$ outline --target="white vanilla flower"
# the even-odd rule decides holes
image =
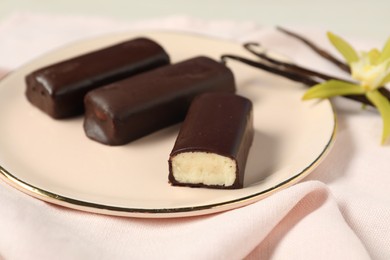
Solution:
[[[352,78],[358,81],[364,89],[368,91],[376,89],[380,87],[384,80],[390,72],[390,58],[387,59],[379,63],[377,62],[378,58],[373,56],[368,52],[361,52],[358,61],[350,63]]]
[[[358,82],[353,83],[337,80],[329,80],[318,84],[309,89],[303,96],[304,100],[316,98],[328,98],[340,95],[365,95],[368,100],[377,108],[382,117],[383,122],[382,143],[384,144],[390,136],[390,100],[378,89],[390,82],[390,37],[380,52],[378,49],[373,49],[368,52],[362,52],[358,53],[350,44],[340,37],[328,31],[328,37],[331,42],[344,58],[350,67],[351,73],[351,77]]]

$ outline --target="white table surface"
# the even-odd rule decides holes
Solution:
[[[225,19],[239,21],[254,21],[263,25],[283,25],[312,27],[330,30],[339,34],[355,36],[361,38],[370,38],[383,42],[390,33],[390,1],[386,0],[359,1],[351,0],[340,1],[336,0],[319,1],[301,0],[239,0],[200,0],[194,1],[166,0],[162,1],[154,0],[145,1],[119,0],[61,0],[57,1],[49,0],[0,0],[0,20],[13,13],[27,11],[58,14],[82,14],[114,17],[129,21],[162,17],[171,15],[184,14],[206,19]]]

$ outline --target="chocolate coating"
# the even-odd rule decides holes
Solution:
[[[215,91],[234,92],[235,88],[234,76],[227,66],[206,57],[197,57],[168,66],[165,66],[109,85],[89,92],[85,98],[85,105],[86,111],[84,123],[84,130],[88,137],[104,144],[113,145],[122,145],[151,133],[160,129],[182,121],[194,97],[205,92]]]
[[[144,38],[137,38],[79,56],[45,67],[33,72],[26,76],[26,82],[27,86],[26,93],[27,99],[35,106],[52,117],[57,119],[69,117],[81,114],[84,110],[83,101],[85,94],[89,91],[96,88],[127,77],[162,66],[169,64],[170,60],[168,55],[160,45],[150,39]]]
[[[169,180],[172,185],[199,187],[226,188],[231,189],[242,188],[247,158],[254,136],[252,102],[248,99],[234,94],[224,93],[208,93],[197,97],[193,102],[182,125],[179,133],[169,158]],[[174,177],[172,169],[172,158],[177,155],[185,152],[199,152],[212,153],[230,158],[236,161],[236,176],[235,181],[232,186],[209,185],[205,185],[201,183],[180,183]]]

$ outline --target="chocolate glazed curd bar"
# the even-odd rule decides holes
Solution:
[[[42,68],[33,72],[26,76],[26,82],[27,86],[26,93],[27,99],[35,106],[52,117],[59,119],[79,115],[84,111],[83,100],[86,93],[91,90],[118,80],[152,69],[169,64],[170,62],[169,56],[161,46],[152,40],[145,38],[136,38],[112,46],[88,53]]]
[[[184,120],[187,111],[194,97],[205,92],[235,92],[235,83],[233,73],[224,65],[210,58],[200,56],[171,65],[162,67],[106,86],[89,92],[85,98],[85,106],[86,110],[84,122],[84,129],[87,136],[94,140],[107,145],[122,145],[158,130]]]
[[[181,186],[202,187],[229,189],[243,188],[243,183],[246,163],[250,148],[254,137],[252,103],[249,99],[234,94],[222,93],[207,93],[196,98],[193,102],[182,125],[169,159],[169,182],[173,185]]]

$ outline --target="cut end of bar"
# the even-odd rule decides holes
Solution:
[[[236,161],[228,157],[213,153],[203,152],[184,152],[176,155],[171,158],[172,168],[171,168],[173,177],[178,183],[190,185],[192,184],[196,185],[219,186],[223,186],[227,187],[231,186],[235,183],[237,174],[236,175],[237,168]]]

